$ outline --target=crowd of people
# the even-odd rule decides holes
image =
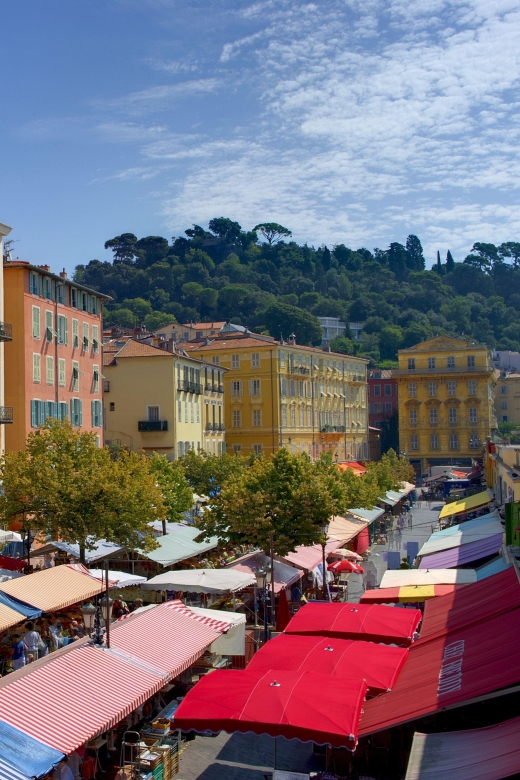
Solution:
[[[389,528],[387,532],[388,550],[401,550],[402,544],[402,535],[405,524],[409,529],[413,528],[413,516],[410,507],[403,509],[399,515],[396,523]]]

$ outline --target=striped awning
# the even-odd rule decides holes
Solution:
[[[174,610],[179,614],[185,615],[190,618],[197,621],[203,625],[207,626],[220,633],[225,633],[235,624],[231,621],[227,621],[217,620],[202,614],[197,614],[183,604],[183,602],[179,600],[174,600],[166,603],[166,606],[170,609]]]
[[[29,780],[28,776],[22,773],[17,769],[9,764],[10,763],[3,761],[0,757],[0,780]]]
[[[0,604],[0,631],[3,631],[27,619],[24,615],[17,611],[1,603]]]
[[[0,584],[0,590],[12,597],[47,612],[56,610],[89,599],[103,591],[104,587],[99,581],[88,575],[78,572],[66,565],[61,565],[37,572]]]

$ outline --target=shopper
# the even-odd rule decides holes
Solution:
[[[11,655],[14,671],[24,666],[26,662],[25,658],[25,654],[27,650],[27,647],[20,634],[15,633],[12,637]]]
[[[413,519],[412,512],[410,511],[408,511],[407,516],[407,522],[408,528],[413,528]]]
[[[123,614],[129,614],[128,604],[123,600],[123,596],[119,593],[118,597],[114,600],[112,608],[112,617],[118,616],[119,610],[122,610]]]
[[[396,550],[401,550],[402,536],[402,531],[400,527],[398,527],[395,532],[395,544]]]
[[[388,550],[393,550],[394,548],[395,537],[395,533],[393,528],[389,528],[387,537],[388,541]]]

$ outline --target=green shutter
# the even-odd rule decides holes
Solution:
[[[79,414],[79,421],[78,425],[80,428],[83,424],[82,411],[82,400],[78,400],[77,402],[79,409],[78,408]]]
[[[31,400],[31,423],[32,427],[37,428],[38,426],[38,401],[34,400]]]

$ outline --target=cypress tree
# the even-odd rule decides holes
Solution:
[[[454,270],[455,261],[454,260],[450,251],[449,249],[446,256],[446,269],[447,273]]]

